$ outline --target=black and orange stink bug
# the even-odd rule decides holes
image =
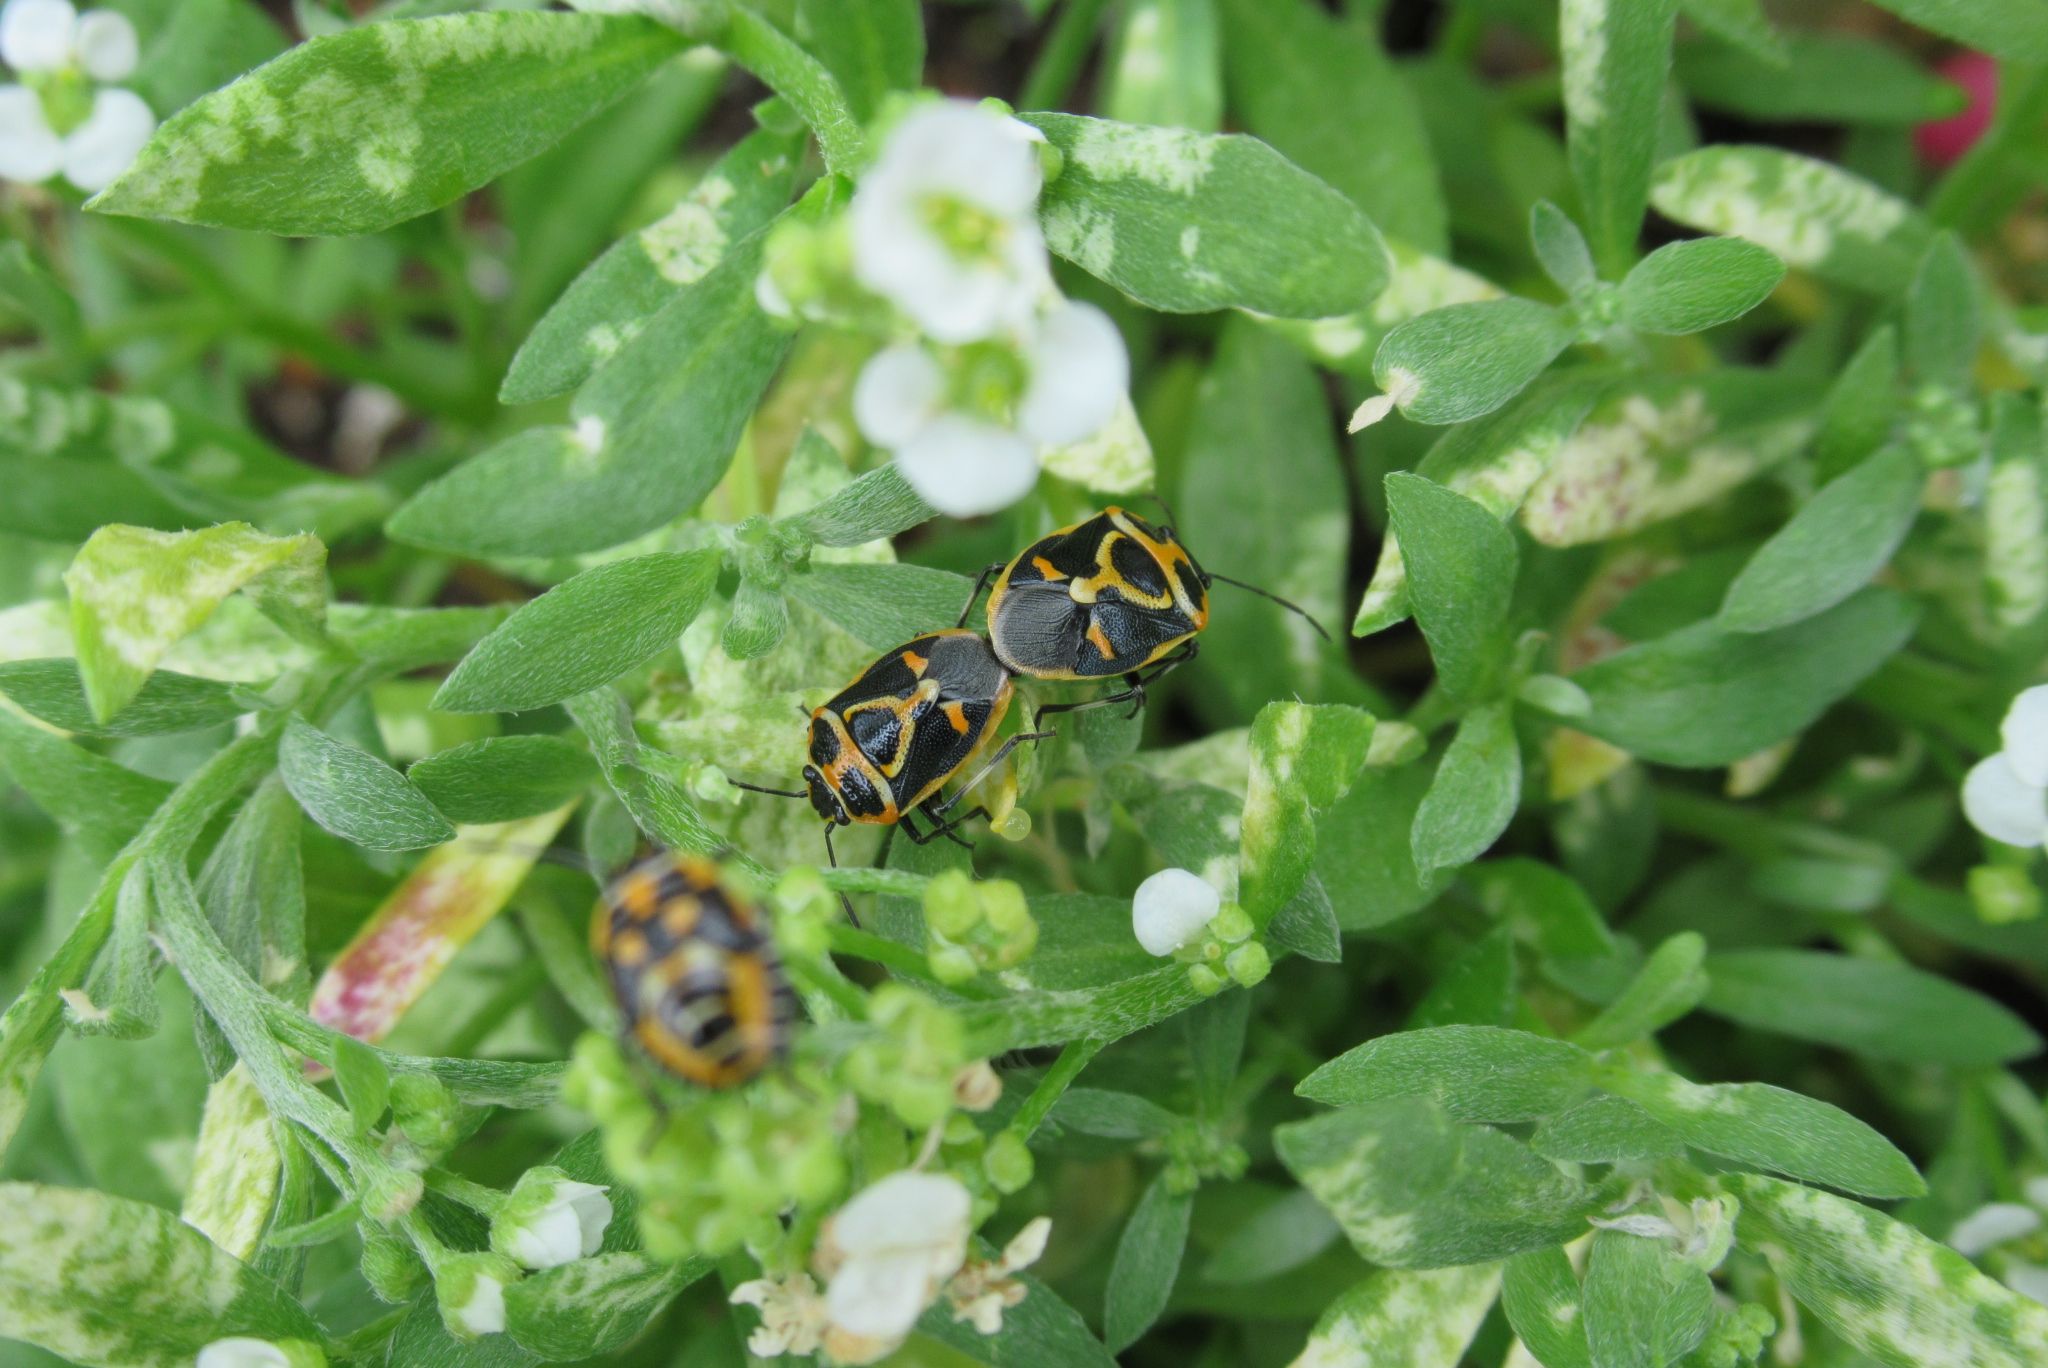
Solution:
[[[754,791],[808,799],[825,823],[829,854],[831,830],[854,823],[898,826],[917,845],[943,835],[965,845],[954,829],[987,812],[982,807],[948,818],[951,808],[1019,744],[1049,734],[1023,733],[1010,737],[950,799],[940,797],[943,787],[979,755],[1004,718],[1014,693],[1010,675],[979,634],[963,629],[947,629],[920,636],[884,654],[808,717],[808,763],[801,772],[807,787],[803,792],[738,785]],[[931,828],[919,829],[911,814],[924,816]]]
[[[732,1088],[748,1081],[785,1054],[797,1003],[763,919],[755,905],[731,886],[713,860],[663,851],[636,864],[609,884],[593,918],[592,945],[615,995],[625,1034],[658,1066],[686,1082],[714,1089]]]
[[[1036,716],[1133,701],[1133,715],[1144,704],[1146,685],[1197,654],[1196,636],[1209,624],[1208,588],[1216,579],[1262,595],[1303,616],[1327,640],[1325,629],[1296,605],[1255,586],[1204,570],[1167,525],[1154,525],[1131,511],[1113,506],[1081,522],[1049,533],[1008,562],[986,568],[959,619],[963,625],[983,587],[990,586],[986,620],[992,651],[1012,674],[1053,681],[1077,681],[1122,676],[1125,689],[1096,699],[1043,706]]]

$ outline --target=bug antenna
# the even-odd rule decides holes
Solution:
[[[1313,627],[1325,642],[1330,642],[1332,638],[1320,622],[1300,606],[1278,595],[1252,584],[1213,572],[1209,572],[1210,579],[1224,582],[1256,594],[1276,603],[1301,617]]]
[[[809,796],[806,792],[786,790],[747,783],[731,779],[727,780],[732,786],[743,790],[787,798],[804,799]]]
[[[839,868],[832,840],[832,825],[828,823],[823,829],[824,840],[827,851],[829,865],[835,870]],[[839,894],[843,909],[850,924],[858,930],[861,925],[848,896],[842,889]]]
[[[1144,496],[1159,507],[1164,517],[1165,523],[1169,526],[1178,526],[1178,520],[1173,510],[1166,500],[1155,492]]]

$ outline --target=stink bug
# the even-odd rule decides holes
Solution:
[[[687,1082],[710,1088],[731,1088],[748,1081],[785,1054],[797,1004],[759,910],[727,882],[713,860],[663,851],[637,863],[608,886],[593,918],[592,946],[616,997],[625,1034],[657,1065]]]
[[[809,800],[824,822],[829,855],[831,830],[854,823],[898,826],[917,845],[942,835],[965,845],[954,829],[987,811],[982,807],[948,818],[948,811],[1021,742],[1042,739],[1050,733],[1022,733],[1008,738],[952,798],[940,798],[942,787],[975,759],[1003,719],[1014,694],[1010,675],[979,634],[959,628],[922,635],[884,654],[809,717],[805,792],[738,784],[740,788]],[[931,829],[919,829],[911,814],[926,817]]]
[[[1049,533],[1007,563],[992,564],[984,571],[960,616],[963,626],[984,586],[989,586],[987,622],[992,651],[1010,673],[1044,680],[1075,681],[1121,676],[1125,689],[1093,700],[1044,706],[1036,716],[1133,701],[1132,716],[1143,706],[1147,684],[1196,655],[1196,637],[1209,621],[1208,588],[1217,579],[1259,594],[1302,616],[1328,641],[1328,632],[1299,606],[1250,584],[1202,569],[1169,526],[1153,524],[1126,509],[1112,506],[1081,522]]]

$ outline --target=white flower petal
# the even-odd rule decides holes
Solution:
[[[1971,769],[1964,780],[1961,797],[1964,813],[1970,824],[1985,835],[2009,845],[2028,848],[2041,845],[2048,832],[2048,793],[2040,786],[2029,784],[2015,771],[2003,753],[1986,758]]]
[[[286,1353],[275,1344],[258,1338],[236,1336],[213,1341],[202,1347],[197,1355],[195,1368],[290,1368],[290,1360]]]
[[[1095,306],[1070,301],[1062,303],[1043,320],[1031,347],[1031,379],[1016,416],[1021,429],[1046,446],[1064,446],[1084,439],[1099,431],[1112,417],[1129,384],[1129,359],[1122,336],[1108,315]]]
[[[502,1241],[502,1251],[524,1267],[539,1270],[555,1267],[583,1256],[583,1241],[577,1215],[569,1205],[561,1204],[548,1207],[507,1232]]]
[[[0,178],[28,184],[40,183],[56,174],[62,164],[64,143],[48,126],[39,97],[32,91],[20,85],[0,85]]]
[[[1395,406],[1395,398],[1388,393],[1369,397],[1357,407],[1347,425],[1347,432],[1354,434],[1383,420],[1392,412]]]
[[[2001,738],[2008,763],[2019,777],[2029,784],[2048,787],[2048,685],[2026,689],[2013,699],[2002,722]]]
[[[884,1177],[849,1200],[832,1218],[833,1241],[849,1259],[958,1243],[963,1257],[972,1200],[962,1183],[949,1176],[902,1170]],[[958,1261],[944,1276],[958,1269]]]
[[[140,46],[135,29],[126,16],[113,10],[97,9],[86,12],[79,20],[74,39],[74,47],[79,64],[90,77],[102,83],[115,83],[127,79],[137,68]]]
[[[1170,868],[1154,873],[1139,886],[1133,898],[1133,930],[1143,949],[1156,956],[1167,956],[1194,939],[1219,914],[1221,897],[1209,883],[1186,869]]]
[[[2003,1274],[2004,1283],[2013,1291],[2038,1303],[2048,1304],[2048,1269],[2025,1263],[2011,1263]]]
[[[20,72],[56,70],[69,64],[72,57],[77,14],[69,0],[9,0],[0,13],[0,60]]]
[[[2042,1215],[2031,1207],[2013,1203],[1991,1203],[1980,1207],[1958,1222],[1949,1235],[1947,1244],[1966,1257],[1974,1258],[1996,1246],[2032,1233],[2042,1225]]]
[[[970,517],[994,512],[1023,498],[1036,484],[1039,462],[1031,443],[1013,431],[955,413],[945,413],[929,424],[911,441],[896,451],[896,464],[912,488],[937,511],[950,517]]]
[[[130,166],[156,129],[157,122],[147,103],[127,89],[110,87],[99,90],[89,119],[65,137],[63,173],[74,186],[88,193],[98,192],[116,179]]]
[[[871,358],[862,369],[853,393],[852,404],[856,424],[868,441],[882,448],[895,449],[911,441],[935,416],[944,386],[944,376],[937,362],[922,348],[912,343],[889,346]]]
[[[925,105],[905,117],[891,133],[874,170],[888,181],[916,191],[941,192],[996,214],[1024,215],[1034,207],[1042,179],[1036,150],[1010,127],[1011,119],[966,101],[946,100]]]
[[[1006,1273],[1013,1273],[1036,1263],[1043,1254],[1049,1240],[1052,1224],[1051,1217],[1039,1216],[1027,1223],[1004,1247],[1001,1257],[1001,1268]]]
[[[580,1257],[589,1257],[597,1253],[601,1246],[604,1234],[613,1216],[613,1208],[604,1186],[572,1181],[563,1186],[563,1194],[578,1222],[580,1231]]]
[[[455,1310],[454,1319],[471,1335],[499,1334],[505,1329],[506,1321],[503,1284],[495,1278],[480,1273],[474,1280],[471,1294],[467,1302]]]
[[[893,1342],[909,1334],[928,1302],[931,1286],[926,1262],[913,1253],[848,1260],[832,1278],[826,1292],[827,1316],[831,1324],[850,1334]]]

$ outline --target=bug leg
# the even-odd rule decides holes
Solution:
[[[931,840],[934,833],[926,833],[919,830],[910,818],[910,814],[904,813],[896,825],[913,844],[923,846]]]
[[[985,807],[978,806],[935,827],[933,831],[927,834],[927,839],[942,835],[969,849],[973,849],[973,843],[963,840],[954,834],[955,829],[978,818],[986,818],[990,815]]]
[[[1051,731],[1021,732],[1008,738],[971,778],[950,797],[929,806],[926,815],[935,819],[948,811],[1009,756],[1018,745],[1028,741],[1039,741],[1054,737],[1058,733]]]
[[[985,567],[976,582],[960,614],[956,627],[965,627],[974,605],[992,578],[1004,569],[1005,562],[995,562]]]
[[[858,930],[861,924],[848,896],[845,892],[841,891],[838,896],[842,904],[842,908],[850,924]],[[835,869],[839,868],[832,840],[833,825],[828,823],[824,828],[824,839],[828,855],[828,864]]]
[[[975,845],[957,834],[955,828],[960,825],[960,821],[948,822],[944,820],[943,809],[936,808],[936,800],[929,800],[918,810],[923,813],[932,824],[932,830],[928,833],[928,837],[944,836],[956,844],[971,850]]]

